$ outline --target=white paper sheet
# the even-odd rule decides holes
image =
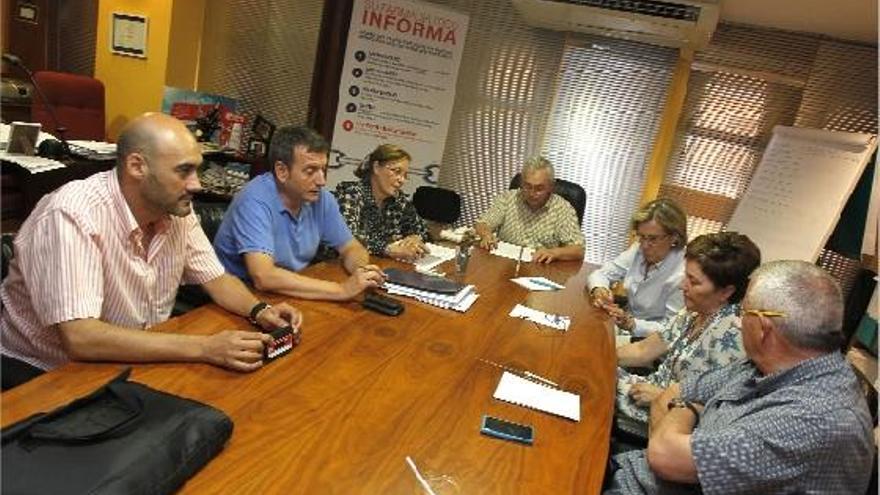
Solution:
[[[515,283],[531,291],[552,291],[562,289],[564,289],[564,286],[546,278],[542,277],[520,277],[511,279]]]
[[[537,383],[506,371],[505,370],[493,395],[495,399],[553,414],[576,421],[580,421],[580,395]]]
[[[429,253],[412,263],[415,265],[417,271],[424,272],[429,272],[433,271],[435,267],[447,261],[454,259],[456,252],[454,248],[447,247],[431,243],[427,243],[426,246],[429,250]]]
[[[525,319],[533,322],[537,324],[547,326],[558,330],[567,331],[572,319],[568,316],[551,314],[530,308],[521,304],[518,304],[510,311],[509,316],[516,318]]]
[[[0,152],[0,160],[11,162],[23,167],[31,173],[39,173],[66,167],[63,163],[55,160],[36,156],[28,156],[20,154],[9,154],[5,152]]]
[[[492,254],[501,257],[517,260],[520,259],[520,253],[522,253],[522,262],[531,262],[534,251],[531,247],[524,247],[505,242],[499,242],[496,248],[490,252]]]

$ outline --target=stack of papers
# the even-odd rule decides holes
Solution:
[[[412,263],[416,266],[416,271],[425,272],[432,272],[435,267],[447,261],[454,259],[456,254],[456,249],[430,243],[425,244],[429,250],[429,253]]]
[[[468,285],[461,289],[458,293],[452,294],[445,294],[417,289],[387,282],[383,286],[389,294],[410,297],[428,304],[446,309],[452,309],[463,313],[469,309],[479,296],[475,291],[475,285]]]
[[[116,156],[116,144],[98,141],[80,140],[68,140],[71,153],[94,160],[113,160]]]
[[[510,311],[509,316],[528,320],[540,325],[547,326],[558,330],[567,331],[570,325],[571,319],[567,316],[557,315],[545,313],[520,304],[518,304]]]
[[[550,291],[564,289],[564,286],[546,278],[542,277],[521,277],[510,279],[515,283],[531,291]]]
[[[498,243],[497,247],[491,251],[491,254],[501,257],[517,260],[521,259],[522,262],[531,262],[534,251],[531,247],[524,247],[502,241]]]
[[[544,385],[509,372],[505,371],[493,395],[496,399],[556,415],[576,421],[580,421],[580,395],[558,389],[549,385]]]
[[[469,227],[459,227],[455,229],[442,229],[439,235],[441,239],[446,240],[453,242],[457,244],[463,242],[464,236],[470,229]]]
[[[39,173],[66,167],[63,163],[55,160],[36,156],[30,156],[19,154],[9,154],[5,152],[0,152],[0,160],[14,163],[26,169],[31,173]]]

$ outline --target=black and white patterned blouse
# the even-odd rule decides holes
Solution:
[[[376,204],[369,179],[357,181],[345,182],[338,184],[334,193],[338,201],[341,213],[353,234],[367,249],[373,255],[384,255],[387,246],[395,241],[415,234],[428,241],[427,227],[423,219],[418,216],[414,206],[405,193],[401,191],[395,196],[387,198],[381,208]]]

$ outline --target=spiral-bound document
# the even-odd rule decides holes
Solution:
[[[575,421],[580,421],[580,396],[548,385],[541,384],[509,372],[505,371],[493,395],[495,399],[553,414]]]

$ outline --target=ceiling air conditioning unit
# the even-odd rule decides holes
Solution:
[[[527,24],[538,27],[560,31],[580,32],[614,37],[664,46],[702,48],[708,44],[719,18],[718,0],[683,0],[667,1],[645,0],[511,0],[513,5]]]

